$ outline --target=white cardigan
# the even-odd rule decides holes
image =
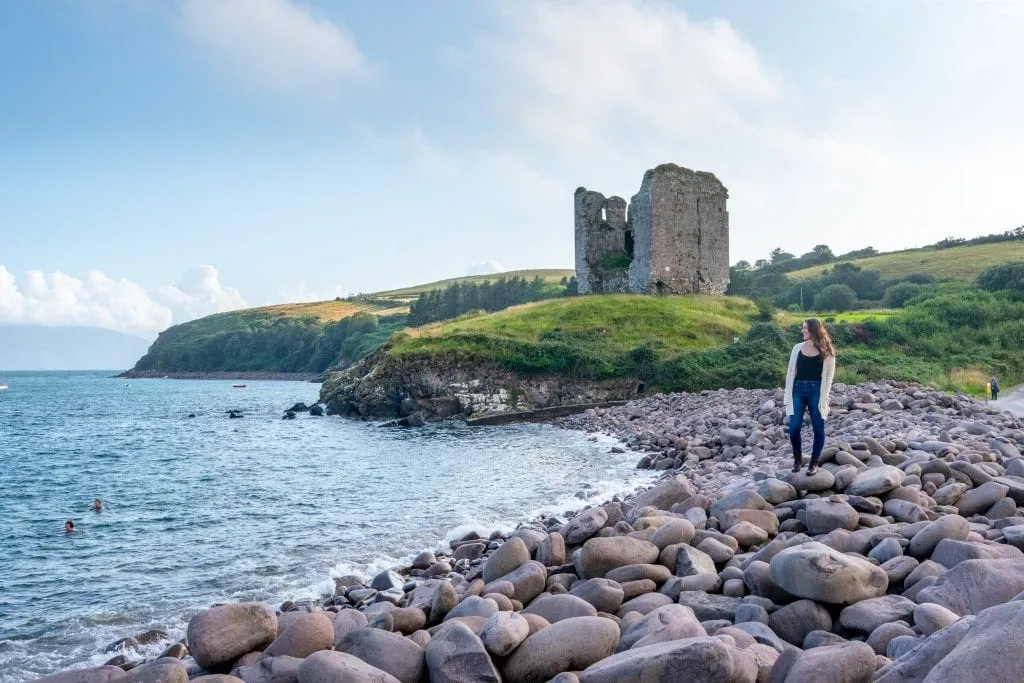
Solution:
[[[822,368],[821,391],[819,405],[819,412],[823,418],[827,418],[830,408],[830,394],[835,372],[835,355],[823,359]],[[803,343],[802,341],[793,347],[789,362],[784,397],[787,417],[794,414],[793,395],[794,382],[796,371],[797,358]]]

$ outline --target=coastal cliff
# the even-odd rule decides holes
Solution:
[[[585,403],[603,402],[635,398],[644,388],[644,383],[633,377],[594,380],[549,373],[534,375],[518,374],[488,359],[470,357],[463,353],[453,351],[437,355],[389,355],[392,345],[388,344],[347,370],[329,375],[321,389],[320,402],[326,404],[328,413],[350,417],[381,418],[417,416],[429,420],[536,409]]]

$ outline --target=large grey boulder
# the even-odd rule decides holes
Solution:
[[[615,621],[602,617],[577,617],[558,622],[528,637],[506,660],[503,672],[505,683],[543,683],[560,672],[584,669],[612,654],[619,640],[619,627]]]
[[[929,557],[942,539],[966,540],[970,532],[970,525],[968,521],[959,515],[946,515],[932,522],[916,533],[912,538],[908,548],[909,554],[919,559]]]
[[[115,683],[124,678],[125,674],[124,670],[115,666],[101,666],[70,670],[49,675],[38,679],[35,683]]]
[[[990,607],[1009,601],[1024,590],[1024,558],[995,560],[968,560],[960,563],[940,576],[935,584],[920,591],[917,596],[917,603],[931,602],[940,605],[959,615],[976,614]]]
[[[975,559],[1008,559],[1019,558],[1024,559],[1024,554],[1014,546],[991,543],[977,543],[965,541],[959,541],[947,538],[940,541],[933,552],[931,559],[939,564],[951,569],[963,561]]]
[[[875,683],[908,683],[924,681],[933,667],[942,660],[957,646],[969,629],[971,621],[976,617],[969,616],[934,634],[900,656],[890,664],[877,672]],[[961,680],[974,680],[969,678]]]
[[[710,516],[720,518],[728,511],[741,509],[760,510],[769,510],[773,507],[767,503],[757,492],[749,489],[740,489],[730,493],[711,504],[708,510]]]
[[[483,580],[487,583],[497,580],[519,568],[531,559],[531,554],[525,543],[521,538],[513,537],[508,540],[488,557],[483,569]]]
[[[657,561],[659,554],[657,546],[637,538],[624,537],[602,537],[592,538],[585,543],[576,558],[576,568],[579,575],[582,579],[602,578],[613,569],[635,564],[651,564]]]
[[[530,624],[524,616],[518,613],[509,611],[503,611],[493,615],[488,619],[480,633],[480,638],[487,651],[493,655],[499,657],[507,656],[529,636]]]
[[[808,501],[805,511],[805,522],[808,534],[816,536],[830,533],[838,529],[853,530],[857,529],[860,514],[846,502],[838,502],[826,499]]]
[[[333,621],[334,639],[335,647],[347,633],[353,630],[367,626],[368,621],[365,615],[361,612],[355,609],[345,609],[335,614]]]
[[[501,678],[481,640],[469,627],[459,622],[448,622],[429,641],[426,648],[426,662],[431,683],[501,683]]]
[[[964,493],[955,504],[961,515],[969,516],[982,513],[1007,495],[1010,490],[1008,486],[992,481]]]
[[[265,657],[250,665],[238,668],[232,673],[247,683],[297,683],[298,670],[304,660],[298,658],[285,656]]]
[[[155,661],[132,669],[121,679],[122,683],[189,683],[188,669],[179,661],[171,659],[160,659]],[[238,679],[232,676],[221,675],[225,680],[220,683],[237,683]]]
[[[925,683],[936,683],[973,680],[994,683],[1019,681],[1024,670],[1024,648],[1020,647],[1024,639],[1024,602],[1013,601],[1008,603],[988,608],[976,616],[960,643],[928,673]]]
[[[831,616],[826,608],[813,600],[802,599],[781,607],[770,614],[768,620],[768,626],[782,639],[796,646],[801,646],[808,633],[818,630],[823,631],[831,631],[833,623]]]
[[[351,654],[329,650],[315,653],[304,660],[298,671],[298,683],[400,683],[395,677],[366,663]]]
[[[654,487],[635,496],[629,503],[638,508],[649,506],[662,510],[668,510],[675,504],[683,501],[695,494],[693,486],[684,475],[673,475],[658,482]]]
[[[265,654],[271,657],[286,656],[304,658],[317,651],[331,649],[335,641],[334,622],[323,612],[315,613],[302,613],[289,624],[265,650]]]
[[[890,465],[883,465],[859,472],[845,490],[846,494],[866,497],[873,496],[879,496],[901,486],[905,478],[905,473],[898,468]]]
[[[819,647],[804,651],[790,667],[785,678],[785,683],[821,683],[825,681],[848,683],[870,683],[874,680],[875,666],[875,652],[866,643],[852,641]]]
[[[608,578],[594,578],[574,583],[569,593],[590,603],[598,612],[615,613],[620,607],[623,601],[624,593],[622,586],[616,581]],[[633,565],[637,566],[656,566],[668,573],[667,569],[658,565]]]
[[[579,545],[591,537],[607,523],[608,515],[603,507],[595,507],[581,512],[571,519],[560,531],[567,545]]]
[[[187,640],[190,653],[201,667],[213,670],[229,664],[250,651],[261,650],[272,642],[277,635],[277,619],[273,609],[263,603],[248,602],[215,606],[200,613],[190,620],[187,630]]]
[[[951,611],[940,605],[932,603],[924,603],[919,605],[915,608],[913,618],[915,625],[926,637],[945,628],[956,622],[960,617]]]
[[[908,622],[912,619],[916,605],[913,601],[899,595],[886,595],[879,597],[860,601],[844,608],[840,614],[840,624],[846,628],[868,634],[872,632],[879,626],[883,624],[902,620]]]
[[[862,600],[884,595],[888,585],[888,576],[880,568],[861,558],[843,554],[818,542],[808,542],[783,550],[769,562],[771,579],[782,589],[795,596],[832,604],[851,604]]]
[[[512,584],[514,589],[511,598],[527,604],[544,590],[547,577],[547,570],[541,563],[534,561],[529,561],[510,573],[501,577],[496,581],[504,581]],[[487,583],[482,593],[486,594],[494,592],[492,583]]]
[[[669,641],[632,649],[613,655],[590,666],[579,675],[580,683],[621,683],[625,681],[691,681],[695,683],[730,683],[735,680],[734,650],[724,640],[712,637],[694,637]]]
[[[557,595],[545,595],[536,599],[524,610],[522,614],[535,614],[544,618],[551,624],[570,618],[588,616],[597,616],[597,609],[590,603],[575,595],[569,594],[559,594]]]
[[[616,649],[617,653],[636,647],[641,647],[667,641],[691,637],[706,636],[707,632],[696,617],[692,609],[678,604],[671,604],[659,608],[649,613],[624,631]]]
[[[743,602],[742,598],[709,593],[697,590],[699,591],[681,591],[677,597],[678,604],[688,607],[693,611],[699,621],[724,620],[735,621],[736,610]]]
[[[422,675],[424,667],[424,652],[416,643],[396,633],[374,628],[366,627],[348,633],[339,644],[337,650],[350,654],[375,667],[390,674],[404,683],[416,683]]]

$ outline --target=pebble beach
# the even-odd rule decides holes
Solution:
[[[539,517],[510,532],[468,533],[372,577],[338,576],[332,594],[276,605],[254,602],[213,605],[192,617],[183,642],[169,642],[160,656],[141,660],[127,639],[107,665],[49,675],[44,682],[100,682],[319,683],[329,681],[483,681],[585,683],[642,680],[735,682],[776,681],[1017,681],[1024,665],[1024,527],[1024,420],[983,401],[893,382],[834,387],[825,448],[818,473],[794,472],[780,391],[738,390],[652,396],[623,406],[587,412],[558,421],[561,427],[614,436],[625,449],[642,452],[637,467],[662,472],[654,484],[631,495],[593,501],[583,511]]]

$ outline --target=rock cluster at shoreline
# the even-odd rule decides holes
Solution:
[[[1016,681],[1024,665],[1024,422],[974,400],[899,384],[883,383],[835,388],[826,450],[818,474],[792,473],[779,394],[743,390],[657,397],[564,420],[569,426],[615,434],[634,447],[649,451],[643,464],[668,471],[653,487],[630,498],[592,506],[568,517],[536,520],[509,535],[467,536],[452,543],[451,553],[423,552],[407,567],[381,573],[366,585],[357,577],[338,577],[334,597],[284,604],[278,611],[257,602],[216,606],[192,618],[186,642],[161,658],[130,669],[103,667],[47,677],[49,683],[79,681],[246,683],[318,683],[330,681],[479,681],[589,683],[642,680],[747,682],[878,681],[883,682]]]

